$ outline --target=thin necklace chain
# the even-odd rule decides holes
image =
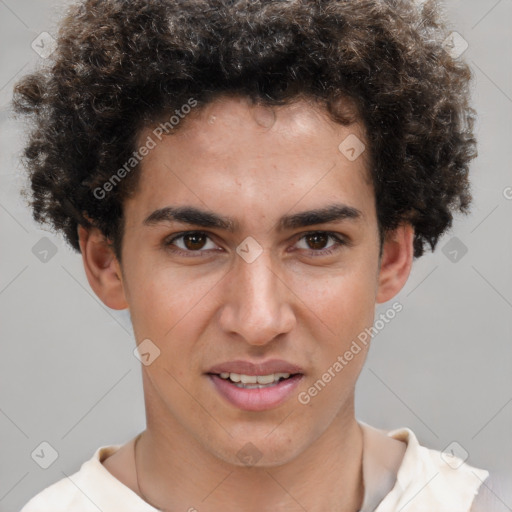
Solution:
[[[154,508],[160,512],[171,512],[169,510],[157,507],[151,503],[149,499],[146,497],[142,491],[139,481],[139,477],[137,467],[137,461],[136,452],[137,444],[142,434],[139,434],[136,439],[135,441],[134,448],[134,461],[135,465],[136,481],[138,489],[138,491],[141,497],[149,504]]]
[[[160,512],[172,512],[172,511],[165,509],[156,507],[156,506],[152,504],[142,491],[139,481],[139,477],[137,468],[136,451],[137,444],[142,434],[139,434],[136,439],[134,445],[134,458],[136,478],[137,488],[138,486],[138,491],[141,497],[149,504],[154,508]],[[361,474],[363,471],[362,466],[361,468]],[[357,512],[361,512],[358,508]],[[364,444],[363,446],[363,451],[364,449]]]

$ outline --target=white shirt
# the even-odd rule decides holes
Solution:
[[[382,451],[379,430],[360,422],[363,428],[365,451],[363,455],[363,477],[365,484],[365,491],[363,505],[360,512],[472,512],[471,507],[481,485],[489,476],[488,471],[470,466],[455,456],[448,456],[439,451],[427,448],[420,445],[414,433],[408,427],[387,432],[388,436],[407,444],[407,449],[396,473],[386,466],[386,456],[381,456]]]
[[[421,446],[413,432],[407,427],[383,433],[388,436],[407,444],[404,456],[398,468],[389,467],[382,443],[383,432],[359,421],[363,431],[363,464],[364,500],[361,512],[470,512],[472,502],[482,483],[490,475],[486,470],[474,468],[454,457],[448,458],[440,452]],[[133,491],[113,476],[101,462],[118,450],[122,445],[99,446],[90,460],[83,463],[79,471],[54,483],[37,494],[22,508],[21,512],[127,512],[159,512],[143,500]]]

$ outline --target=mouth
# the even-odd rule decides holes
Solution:
[[[304,376],[302,373],[289,373],[281,372],[262,375],[250,375],[227,372],[218,373],[206,373],[213,385],[216,391],[226,400],[232,405],[240,409],[251,411],[262,411],[274,408],[280,405],[289,399],[295,389]]]
[[[295,373],[293,374],[282,372],[265,375],[249,375],[226,372],[219,373],[221,374],[210,373],[207,375],[216,375],[222,379],[228,381],[239,388],[248,389],[261,389],[276,386],[281,382],[292,378],[298,375],[303,375],[300,373]]]

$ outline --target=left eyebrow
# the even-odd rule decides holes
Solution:
[[[222,229],[233,232],[239,229],[239,222],[233,219],[191,206],[183,206],[181,207],[166,207],[153,211],[143,222],[144,225],[154,225],[163,222],[178,222],[198,226],[205,228],[215,228]],[[333,204],[325,207],[301,212],[281,217],[278,223],[278,231],[291,230],[312,225],[343,221],[343,220],[360,221],[364,216],[362,212],[354,207],[343,204]]]
[[[313,225],[346,220],[356,221],[360,221],[364,216],[361,211],[354,207],[342,204],[333,204],[326,207],[302,212],[282,217],[279,222],[279,230],[290,230]]]

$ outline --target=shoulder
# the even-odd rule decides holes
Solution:
[[[82,464],[79,471],[65,477],[39,492],[24,505],[20,512],[63,512],[71,510],[75,512],[93,512],[113,510],[121,504],[128,506],[124,510],[129,510],[131,505],[137,505],[136,510],[145,510],[144,505],[148,505],[119,480],[112,475],[102,463],[107,457],[118,452],[122,445],[100,446],[95,452],[92,458]]]
[[[488,471],[471,466],[451,451],[443,452],[425,447],[420,445],[414,433],[408,427],[388,432],[388,436],[406,443],[407,447],[401,464],[398,470],[395,486],[377,509],[377,512],[389,512],[407,507],[410,511],[419,512],[436,510],[436,512],[470,512],[473,501],[483,483],[489,476]]]
[[[43,490],[30,499],[21,510],[21,512],[58,512],[66,510],[70,510],[72,506],[76,505],[77,497],[77,488],[72,484],[72,480],[80,480],[80,470],[69,477],[63,478]]]

